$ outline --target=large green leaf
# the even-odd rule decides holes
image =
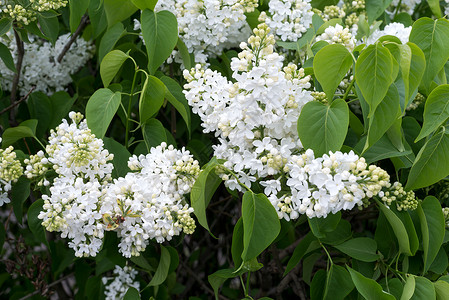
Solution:
[[[27,104],[30,114],[31,119],[37,119],[38,123],[36,129],[36,135],[39,137],[43,137],[45,133],[49,127],[52,117],[53,113],[53,109],[51,101],[49,97],[45,94],[41,92],[35,92],[30,95]]]
[[[52,117],[49,123],[49,129],[53,129],[62,122],[62,119],[67,116],[71,109],[74,102],[75,102],[77,95],[75,94],[72,98],[66,91],[60,91],[53,94],[50,99],[52,106]]]
[[[422,242],[424,254],[423,258],[424,260],[423,273],[426,273],[438,253],[443,242],[445,231],[445,220],[440,203],[437,198],[428,195],[418,207],[417,211],[421,227],[422,238]]]
[[[390,4],[393,0],[365,0],[366,10],[368,18],[368,22],[371,24],[383,13],[384,13],[386,9]]]
[[[149,64],[148,66],[150,74],[154,74],[158,67],[169,57],[177,43],[178,37],[177,19],[170,11],[161,11],[156,13],[147,9],[142,12],[141,19],[141,24],[143,39],[144,39],[147,50]]]
[[[8,47],[2,43],[0,43],[0,58],[8,69],[9,69],[15,73],[16,71],[16,69],[13,58],[10,51]]]
[[[34,119],[30,119],[23,122],[18,126],[16,127],[8,128],[3,132],[2,139],[2,147],[5,148],[16,142],[18,140],[27,137],[35,137],[36,129],[38,122],[38,121]]]
[[[44,228],[41,224],[42,220],[38,218],[39,213],[43,210],[44,200],[40,199],[36,201],[29,207],[27,215],[28,225],[35,238],[39,241],[44,243],[49,247],[46,237],[46,234]]]
[[[92,95],[88,101],[86,108],[86,116],[87,124],[92,133],[98,138],[102,139],[104,136],[121,102],[121,92],[112,92],[110,89],[104,88],[98,90]]]
[[[181,115],[187,127],[190,135],[191,129],[191,121],[190,108],[184,94],[181,86],[173,79],[163,75],[160,79],[166,86],[165,96],[168,101]]]
[[[437,18],[441,18],[442,17],[440,5],[440,1],[438,0],[427,0],[427,2],[432,12]]]
[[[419,276],[415,277],[415,290],[413,296],[409,299],[413,300],[432,299],[436,299],[436,296],[435,289],[431,281],[424,277]]]
[[[30,182],[26,177],[22,176],[23,177],[20,177],[18,181],[13,185],[11,193],[11,198],[14,211],[14,213],[19,223],[22,223],[23,214],[23,205],[25,201],[26,201],[30,194]]]
[[[331,264],[331,266],[328,271],[325,286],[324,292],[323,299],[335,300],[344,299],[351,292],[354,287],[351,277],[348,271],[344,268],[335,264]]]
[[[100,65],[100,73],[103,83],[104,87],[108,87],[109,85],[116,75],[125,61],[129,58],[129,55],[119,50],[113,50],[106,55],[103,59]]]
[[[107,53],[112,50],[117,42],[126,32],[124,28],[122,23],[118,23],[108,29],[102,37],[100,43],[98,53],[98,61],[100,61],[101,62]]]
[[[349,123],[349,110],[346,102],[340,98],[331,103],[331,105],[326,105],[316,101],[309,102],[304,106],[298,119],[298,123],[297,125],[299,138],[304,147],[312,149],[317,157],[329,152],[330,151],[336,151],[340,149],[345,139]]]
[[[406,255],[411,255],[410,245],[408,236],[407,231],[404,225],[398,216],[391,210],[379,201],[376,199],[378,206],[382,212],[385,216],[391,226],[398,241],[399,245],[399,251]]]
[[[139,291],[135,288],[133,287],[129,287],[127,291],[123,297],[123,300],[138,300],[142,299],[140,297]]]
[[[143,124],[147,120],[156,115],[164,102],[165,92],[166,88],[163,82],[157,78],[151,75],[146,78],[143,86],[139,101],[139,113],[140,123]]]
[[[213,289],[215,297],[216,300],[220,299],[219,298],[218,295],[219,289],[227,279],[236,277],[238,275],[234,273],[234,269],[221,269],[223,270],[219,270],[212,274],[208,276],[208,280]]]
[[[422,78],[422,83],[423,89],[426,94],[429,94],[431,90],[431,84],[435,77],[440,71],[449,58],[449,49],[446,42],[449,38],[449,21],[445,19],[439,19],[435,20],[425,17],[418,20],[413,24],[409,39],[411,43],[415,43],[424,53],[426,61],[426,66],[424,74]]]
[[[424,119],[423,124],[421,131],[415,141],[418,141],[423,138],[426,137],[434,131],[440,126],[445,123],[449,116],[449,84],[445,84],[439,86],[432,91],[428,97],[425,103],[423,118]]]
[[[379,139],[374,145],[365,152],[364,152],[363,156],[369,164],[383,159],[404,156],[412,154],[411,150],[400,151],[395,147],[387,136],[385,135]],[[356,145],[353,149],[361,153],[364,146],[366,142],[366,137],[362,137],[360,141]]]
[[[108,151],[114,155],[112,162],[114,166],[112,173],[114,175],[114,178],[123,177],[130,171],[127,164],[128,160],[131,155],[129,152],[122,144],[111,138],[103,137],[104,146]]]
[[[55,44],[59,34],[59,23],[58,18],[57,16],[49,17],[45,17],[40,14],[37,15],[37,16],[42,33],[50,40],[52,44]]]
[[[131,0],[104,0],[104,10],[105,10],[108,23],[108,28],[115,24],[124,20],[131,16],[133,13],[137,11],[137,7],[133,3]]]
[[[170,253],[168,249],[161,245],[160,244],[161,250],[161,254],[158,266],[154,275],[147,287],[160,285],[166,280],[170,266],[171,257]]]
[[[207,222],[206,213],[206,209],[213,195],[221,182],[221,178],[215,173],[215,168],[220,165],[219,161],[214,157],[204,166],[200,174],[192,187],[190,195],[191,205],[193,207],[195,216],[197,217],[198,221],[203,227],[209,231],[209,227]]]
[[[0,20],[0,36],[4,35],[5,34],[10,31],[12,27],[13,19],[4,17]]]
[[[369,46],[362,51],[355,65],[355,78],[363,96],[370,108],[369,117],[373,116],[377,107],[388,92],[389,87],[393,82],[395,78],[393,78],[393,58],[388,49],[386,49],[381,43],[377,43]]]
[[[287,264],[287,266],[284,273],[284,276],[292,270],[300,261],[307,252],[312,241],[316,240],[315,236],[310,231],[300,242],[296,247],[294,251]]]
[[[377,248],[377,244],[375,240],[365,237],[358,238],[354,238],[347,241],[341,244],[333,246],[342,252],[350,256],[351,257],[361,261],[369,262],[376,261],[379,257],[376,252]]]
[[[408,275],[404,286],[402,294],[400,300],[408,300],[413,296],[415,289],[415,277],[412,275]]]
[[[444,300],[449,299],[449,283],[445,282],[447,281],[437,280],[439,281],[434,282],[434,287],[436,294],[436,299],[439,300]]]
[[[320,239],[326,237],[326,234],[335,230],[341,219],[341,212],[338,212],[334,214],[332,213],[328,214],[325,218],[309,218],[308,220],[310,228],[314,236]]]
[[[376,143],[395,122],[401,115],[401,110],[400,105],[399,94],[397,89],[395,85],[391,85],[388,90],[388,91],[383,100],[377,107],[373,116],[369,118],[369,124],[368,133],[366,141],[363,151],[364,152]]]
[[[141,10],[147,9],[154,10],[155,5],[157,4],[158,0],[131,0],[133,4]]]
[[[388,300],[395,300],[396,298],[392,295],[382,290],[382,288],[377,282],[372,279],[368,278],[364,276],[360,273],[347,266],[347,268],[351,276],[353,282],[358,291],[365,299]]]
[[[73,34],[74,33],[78,27],[83,16],[87,10],[89,5],[89,0],[69,0],[70,20],[69,18],[70,30]]]
[[[167,142],[167,135],[164,127],[160,121],[156,119],[152,118],[150,118],[143,123],[141,128],[145,144],[146,144],[147,149],[148,153],[152,147],[156,147],[162,143],[163,142]]]
[[[449,175],[449,134],[445,132],[444,126],[441,131],[432,136],[421,149],[417,155],[409,174],[406,189],[410,190],[425,187],[435,183]]]
[[[281,228],[279,219],[276,211],[271,203],[264,194],[255,194],[250,191],[246,191],[243,197],[242,206],[242,216],[244,232],[244,249],[242,255],[243,261],[248,261],[256,257],[272,243],[279,233]]]
[[[352,65],[352,57],[350,52],[342,44],[334,44],[323,47],[315,56],[313,62],[313,69],[316,77],[330,101],[332,101],[335,91]]]
[[[93,38],[97,38],[107,27],[107,22],[106,13],[104,9],[104,5],[103,0],[90,0],[88,9],[89,19],[91,23],[93,34]]]

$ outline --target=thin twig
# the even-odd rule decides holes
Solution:
[[[0,111],[0,115],[12,109],[16,106],[20,104],[22,102],[26,100],[29,96],[35,89],[36,87],[33,86],[29,92],[24,96],[17,101],[13,103],[9,106]]]
[[[15,103],[17,92],[18,86],[19,84],[22,65],[24,54],[24,43],[21,39],[15,28],[13,28],[15,39],[17,46],[17,53],[16,72],[14,76],[11,91],[10,100],[11,106]],[[13,110],[11,110],[10,113],[10,122],[11,126],[14,126],[16,122],[15,121],[15,115]]]
[[[74,43],[76,39],[81,33],[84,29],[89,23],[89,19],[87,15],[84,15],[82,18],[78,27],[71,37],[67,44],[64,47],[62,51],[58,57],[57,60],[58,63],[62,63],[61,62],[64,56],[68,51],[73,43]]]
[[[48,288],[50,288],[56,285],[65,280],[74,275],[75,274],[71,273],[55,281],[48,285]],[[28,299],[34,296],[39,294],[40,292],[40,290],[37,290],[33,292],[19,299],[19,300],[23,300]]]
[[[8,229],[8,228],[11,216],[13,211],[13,207],[11,207],[9,214],[4,226],[6,232]]]

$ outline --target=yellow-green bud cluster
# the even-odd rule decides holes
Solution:
[[[331,19],[338,18],[343,18],[346,16],[345,11],[341,8],[335,5],[330,5],[332,6],[326,6],[324,9],[322,14],[324,21],[327,21]]]
[[[44,176],[51,167],[51,165],[48,160],[45,156],[43,151],[39,151],[36,155],[31,155],[29,159],[25,159],[24,162],[26,166],[24,174],[28,179],[32,180],[36,180],[38,186],[43,186],[41,185],[48,186],[50,182]]]
[[[315,92],[311,92],[312,97],[317,101],[322,103],[327,104],[328,102],[328,100],[326,94],[323,92],[317,92],[313,91]]]
[[[354,12],[347,16],[347,18],[345,20],[345,25],[350,28],[354,25],[357,25],[359,21],[359,14],[358,14]]]
[[[344,0],[343,9],[346,12],[353,12],[358,11],[365,10],[365,0]]]
[[[174,224],[175,228],[176,227],[182,228],[183,232],[187,234],[191,234],[195,231],[196,225],[194,219],[190,216],[191,210],[186,204],[182,209],[177,211],[176,214],[177,214],[176,218],[177,220]]]
[[[42,12],[52,10],[56,10],[67,5],[68,1],[66,0],[29,0],[29,4],[24,6],[23,1],[15,1],[7,0],[5,1],[0,1],[0,12],[3,12],[4,15],[13,19],[20,23],[27,25],[32,22],[36,21],[36,12]]]
[[[426,97],[420,93],[417,93],[417,94],[413,101],[408,105],[406,109],[407,111],[414,110],[417,108],[418,108],[418,106],[426,101]]]
[[[382,201],[390,207],[394,201],[395,202],[398,210],[415,210],[417,207],[419,202],[415,195],[414,191],[405,191],[401,183],[395,182],[388,190],[384,192],[383,196],[381,198]]]
[[[9,148],[4,149],[0,149],[0,179],[6,182],[16,182],[23,173],[23,169],[19,160],[16,160],[16,153],[12,151],[15,149],[11,146],[7,147]]]

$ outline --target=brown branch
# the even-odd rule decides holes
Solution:
[[[20,77],[22,66],[24,54],[24,43],[21,39],[15,28],[13,28],[15,39],[17,46],[17,53],[16,72],[14,76],[11,91],[10,100],[11,106],[15,103]],[[16,122],[15,119],[14,111],[12,109],[10,112],[10,122],[11,126],[14,126]]]
[[[67,44],[64,47],[62,51],[58,57],[57,58],[57,62],[60,63],[65,55],[68,51],[73,43],[74,43],[76,39],[81,33],[84,29],[89,23],[89,19],[87,15],[84,15],[82,18],[78,27],[71,37]]]
[[[29,92],[27,94],[17,101],[13,103],[9,106],[0,111],[0,115],[12,109],[16,106],[20,104],[22,102],[26,100],[29,96],[35,89],[36,87],[33,86]]]
[[[48,285],[48,288],[50,288],[60,283],[65,280],[74,275],[75,274],[71,273],[55,281]],[[37,290],[33,292],[19,299],[19,300],[23,300],[28,299],[36,295],[40,294],[40,290]]]

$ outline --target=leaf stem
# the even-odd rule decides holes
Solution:
[[[346,100],[347,97],[354,84],[355,80],[355,76],[346,90],[345,94],[343,96],[343,100]]]
[[[127,113],[126,118],[127,118],[126,122],[125,137],[125,147],[127,148],[129,147],[128,143],[129,139],[129,130],[131,115],[130,117],[132,104],[133,92],[135,87],[136,79],[138,71],[138,67],[136,66],[135,72],[133,78],[130,94]]]

